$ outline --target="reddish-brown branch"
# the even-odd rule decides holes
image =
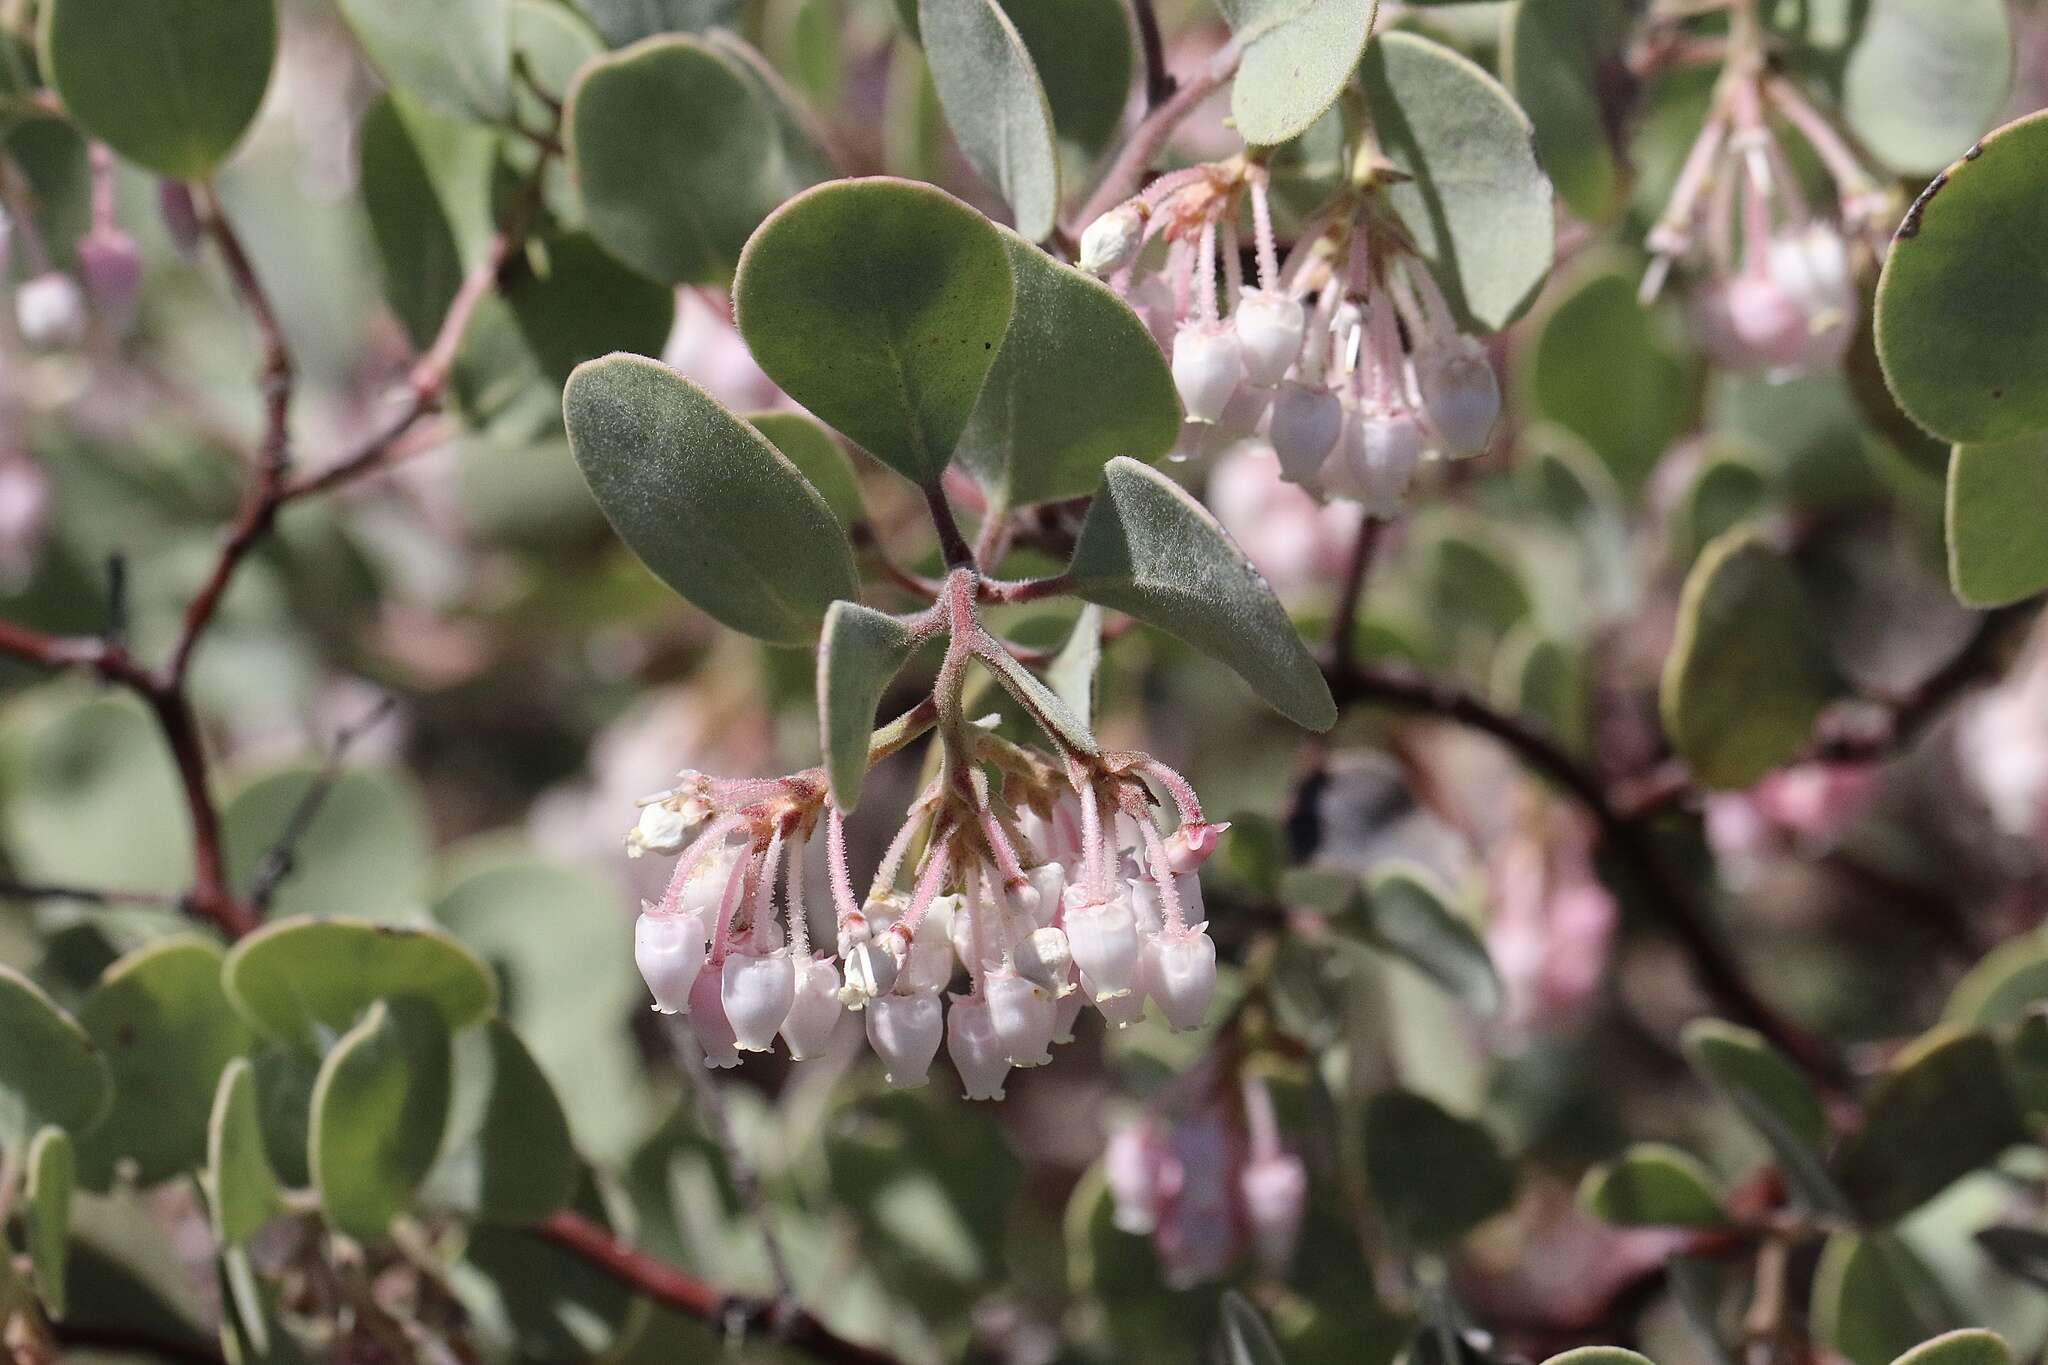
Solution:
[[[536,1225],[535,1234],[639,1293],[716,1328],[756,1332],[822,1360],[850,1365],[900,1365],[894,1354],[842,1338],[802,1307],[775,1299],[727,1295],[706,1282],[651,1257],[612,1236],[602,1226],[580,1214],[565,1209]]]
[[[1180,123],[1235,73],[1241,55],[1233,41],[1213,55],[1201,70],[1183,82],[1168,99],[1154,107],[1134,129],[1084,206],[1066,226],[1073,235],[1132,193],[1155,157],[1162,151]]]

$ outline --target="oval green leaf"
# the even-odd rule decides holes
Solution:
[[[2025,1140],[2026,1132],[2011,1096],[2001,1050],[1990,1035],[1942,1029],[1911,1048],[1894,1063],[1867,1098],[1864,1125],[1845,1142],[1833,1161],[1836,1178],[1862,1217],[1874,1225],[1894,1222],[1934,1197],[1956,1180],[1994,1161],[2007,1147]]]
[[[1930,174],[1963,153],[2005,106],[2012,79],[2013,46],[2006,0],[1870,0],[1842,75],[1842,116],[1865,148],[1901,174]]]
[[[1469,923],[1451,910],[1449,893],[1434,876],[1419,866],[1383,863],[1365,879],[1364,918],[1356,929],[1373,946],[1401,958],[1482,1016],[1494,1014],[1502,1004],[1503,988],[1484,943]]]
[[[1543,1365],[1654,1365],[1648,1358],[1634,1351],[1624,1348],[1609,1346],[1588,1346],[1566,1351],[1548,1358]]]
[[[102,1120],[114,1100],[110,1069],[81,1026],[25,976],[0,963],[0,1037],[8,1041],[0,1053],[0,1150],[21,1151],[39,1129],[50,1124],[74,1133],[88,1132]]]
[[[1947,1333],[1919,1345],[1899,1356],[1894,1365],[2013,1365],[2014,1355],[2005,1340],[1995,1332],[1982,1329],[1962,1329]]]
[[[76,1185],[76,1164],[72,1140],[63,1129],[49,1125],[38,1132],[27,1149],[25,1182],[27,1248],[39,1295],[50,1316],[61,1320],[66,1312],[66,1269],[72,1196]]]
[[[1620,1226],[1717,1227],[1730,1222],[1713,1191],[1711,1176],[1697,1159],[1682,1150],[1654,1142],[1632,1145],[1619,1158],[1589,1171],[1579,1189],[1579,1205],[1606,1222]]]
[[[1825,1242],[1815,1271],[1810,1312],[1816,1339],[1856,1365],[1887,1365],[1903,1352],[1955,1320],[1946,1289],[1929,1268],[1903,1239],[1893,1234],[1875,1233],[1865,1236],[1840,1231]]]
[[[223,1070],[208,1122],[206,1187],[214,1229],[224,1247],[239,1246],[282,1206],[280,1186],[266,1156],[253,1065],[245,1058],[236,1058]]]
[[[806,645],[814,639],[832,602],[859,595],[850,546],[823,499],[775,446],[696,386],[654,360],[615,354],[577,367],[564,390],[563,407],[571,448],[596,500],[622,539],[659,579],[727,626],[777,644]]]
[[[297,1048],[322,1053],[354,1025],[371,1003],[384,998],[418,998],[432,1004],[449,1029],[462,1028],[487,1016],[497,1002],[497,989],[489,968],[456,940],[439,931],[345,919],[296,919],[270,924],[239,941],[227,955],[222,974],[230,1001],[260,1033]]]
[[[382,1236],[393,1218],[406,1210],[440,1149],[450,1108],[450,1040],[444,1020],[428,1002],[417,999],[378,1000],[325,1058],[312,1094],[308,1163],[326,1217],[338,1230],[365,1241]]]
[[[1527,394],[1539,412],[1585,439],[1624,488],[1638,488],[1689,419],[1685,369],[1670,352],[1649,313],[1638,303],[1634,281],[1617,270],[1604,270],[1587,276],[1545,309],[1526,376]]]
[[[1422,1095],[1398,1089],[1375,1094],[1366,1104],[1363,1121],[1366,1171],[1374,1203],[1392,1231],[1414,1250],[1432,1249],[1451,1243],[1482,1222],[1507,1208],[1513,1197],[1515,1176],[1490,1133],[1478,1123],[1453,1115]]]
[[[1532,122],[1539,160],[1572,213],[1591,222],[1605,221],[1618,207],[1621,179],[1600,91],[1605,68],[1619,61],[1617,37],[1626,31],[1620,6],[1613,0],[1519,0],[1505,11],[1501,45],[1502,81]]]
[[[834,182],[799,195],[769,217],[748,243],[736,277],[734,299],[739,329],[765,372],[791,397],[916,483],[935,483],[955,449],[1010,324],[1016,288],[1008,251],[996,227],[963,203],[930,186],[887,178]]]
[[[366,108],[358,133],[358,161],[363,202],[387,300],[416,347],[430,347],[469,268],[478,261],[491,234],[491,184],[498,139],[488,127],[430,108],[399,91],[381,95]]]
[[[674,324],[675,292],[624,267],[587,232],[552,234],[537,242],[500,287],[528,351],[550,387],[564,384],[578,364],[615,352],[652,355],[659,354]]]
[[[1947,472],[1946,527],[1950,581],[1957,598],[1967,605],[1984,609],[2020,601],[2048,588],[2048,536],[2042,532],[2041,511],[2048,506],[2048,429],[1996,444],[1965,444],[1954,447]]]
[[[1031,55],[1017,29],[997,0],[918,0],[921,37],[941,107],[963,153],[981,176],[996,188],[1010,206],[1017,231],[1034,242],[1047,237],[1055,225],[1060,196],[1059,159],[1050,106]]]
[[[839,601],[828,610],[817,656],[817,699],[821,741],[833,802],[843,812],[856,807],[868,765],[869,746],[881,698],[916,646],[918,637],[892,617],[850,601]]]
[[[78,124],[122,156],[158,174],[184,180],[204,179],[229,154],[254,118],[267,87],[278,41],[275,0],[47,0],[41,9],[40,52],[42,71]]]
[[[1130,21],[1120,0],[1003,0],[1003,8],[1028,50],[1052,112],[1053,126],[1060,141],[1086,163],[1104,151],[1121,123],[1130,95],[1134,59]]]
[[[1876,342],[1886,380],[1906,413],[1928,430],[1953,443],[1997,443],[2048,428],[2048,272],[2038,267],[2039,225],[2048,215],[2048,111],[2008,123],[1935,178],[1908,212],[1886,259],[1876,295]]]
[[[957,458],[985,488],[992,504],[1008,507],[1084,496],[1094,489],[1108,460],[1120,454],[1151,463],[1171,449],[1181,430],[1181,406],[1165,357],[1145,326],[1128,305],[1098,280],[1056,261],[1015,234],[1004,233],[1016,282],[1015,306],[1009,329],[958,445]]]
[[[1120,456],[1105,466],[1101,488],[1091,503],[1066,576],[1075,595],[1155,625],[1235,670],[1268,705],[1303,727],[1321,732],[1334,723],[1338,712],[1324,677],[1268,584],[1205,508],[1169,478],[1134,460]]]
[[[425,902],[431,853],[424,802],[408,778],[395,771],[359,768],[328,775],[319,764],[298,764],[245,781],[228,802],[222,816],[222,838],[231,884],[241,896],[249,893],[300,806],[317,783],[329,784],[310,821],[294,832],[289,867],[269,908],[272,918],[319,914],[350,914],[383,921],[417,914]],[[378,869],[374,879],[362,875],[368,866]]]
[[[568,93],[564,139],[584,199],[589,229],[611,252],[651,278],[669,283],[728,284],[749,236],[772,209],[801,184],[783,154],[775,116],[734,61],[694,37],[655,37],[585,66]]]
[[[789,410],[746,414],[745,420],[775,445],[817,491],[843,528],[865,520],[865,510],[856,473],[845,449],[825,425],[806,414]]]
[[[1664,668],[1660,692],[1661,712],[1672,744],[1706,786],[1744,788],[1797,756],[1809,741],[1816,718],[1833,691],[1832,673],[1804,590],[1789,562],[1766,543],[1758,529],[1740,526],[1714,541],[1701,553],[1688,576],[1680,604],[1677,635]]]
[[[1681,1041],[1688,1060],[1708,1086],[1733,1106],[1770,1147],[1789,1186],[1812,1207],[1822,1212],[1842,1212],[1846,1203],[1821,1163],[1821,1151],[1828,1138],[1827,1122],[1817,1095],[1791,1063],[1756,1032],[1720,1020],[1700,1019],[1687,1026]]]
[[[1314,0],[1284,20],[1264,28],[1246,43],[1232,88],[1231,109],[1239,134],[1254,146],[1270,146],[1291,140],[1309,128],[1335,101],[1356,68],[1374,21],[1378,0]]]
[[[567,1203],[575,1191],[580,1168],[561,1101],[518,1036],[500,1019],[456,1036],[452,1046],[452,1087],[444,1150],[421,1186],[421,1198],[469,1217],[512,1223],[535,1222]]]
[[[1487,330],[1502,328],[1525,308],[1552,265],[1555,229],[1552,189],[1536,158],[1532,125],[1500,84],[1472,61],[1415,33],[1396,32],[1383,35],[1367,49],[1363,71],[1377,136],[1391,163],[1414,179],[1385,190],[1455,307],[1472,322]]]
[[[337,0],[338,7],[372,63],[390,84],[448,112],[491,123],[506,119],[512,111],[511,34],[510,0],[443,0],[428,6],[412,0]]]
[[[105,1189],[119,1162],[133,1161],[136,1181],[147,1186],[199,1168],[205,1158],[208,1122],[221,1069],[248,1048],[251,1032],[231,1006],[221,985],[223,953],[216,945],[193,937],[162,940],[124,956],[108,968],[80,1009],[80,1022],[110,1066],[115,1098],[107,1120],[80,1140],[81,1176],[90,1188]]]

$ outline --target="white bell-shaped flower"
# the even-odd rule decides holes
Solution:
[[[1072,960],[1071,946],[1064,930],[1057,927],[1048,927],[1034,930],[1020,939],[1012,950],[1012,961],[1017,974],[1055,997],[1064,994],[1071,974]]]
[[[936,993],[922,992],[910,994],[892,994],[878,997],[868,1005],[866,1023],[869,1042],[882,1061],[889,1086],[896,1088],[915,1088],[926,1083],[930,1066],[940,1044],[943,1030],[943,1009]]]
[[[1120,1029],[1141,1021],[1145,1012],[1145,992],[1137,989],[1128,990],[1119,995],[1108,996],[1100,995],[1095,982],[1083,971],[1080,975],[1080,992],[1093,1002],[1106,1023]]]
[[[87,319],[85,295],[77,282],[61,271],[50,270],[25,281],[16,290],[16,321],[23,338],[30,346],[38,348],[59,348],[77,345],[84,337]]]
[[[1427,440],[1417,419],[1410,412],[1368,408],[1350,414],[1344,436],[1323,470],[1322,483],[1330,494],[1359,501],[1370,516],[1389,518],[1400,513]]]
[[[1807,354],[1812,341],[1811,321],[1800,300],[1772,277],[1744,271],[1727,280],[1707,307],[1719,310],[1717,321],[1733,343],[1734,357],[1754,366],[1781,369],[1799,367]]]
[[[787,952],[777,950],[762,954],[751,952],[730,952],[724,960],[721,978],[721,998],[739,1050],[751,1052],[769,1051],[794,1001],[794,969]]]
[[[626,849],[629,857],[637,858],[651,852],[660,855],[673,855],[683,849],[690,826],[680,814],[661,801],[643,807],[634,829],[626,836]]]
[[[1084,887],[1069,887],[1064,894],[1064,922],[1074,961],[1093,983],[1091,994],[1098,1002],[1127,994],[1135,982],[1139,950],[1139,934],[1128,893],[1119,887],[1105,899],[1093,899]]]
[[[1174,338],[1171,371],[1189,421],[1216,422],[1222,415],[1245,377],[1243,348],[1235,330],[1220,322],[1190,321],[1182,324]]]
[[[1004,1098],[1004,1083],[1011,1066],[1004,1042],[997,1032],[988,1001],[970,996],[954,996],[947,1014],[946,1039],[948,1054],[963,1084],[965,1098],[972,1100],[999,1100]]]
[[[1031,915],[1035,924],[1041,928],[1050,926],[1059,911],[1067,880],[1065,867],[1056,862],[1050,862],[1024,870],[1030,896],[1025,896],[1023,888],[1017,893],[1018,905]]]
[[[1056,1003],[1053,995],[1006,966],[986,973],[982,982],[989,1014],[1010,1063],[1019,1067],[1034,1067],[1051,1061],[1049,1050],[1056,1024]]]
[[[1275,291],[1251,288],[1244,290],[1232,314],[1232,321],[1242,346],[1242,362],[1247,379],[1255,386],[1270,387],[1281,382],[1300,354],[1306,326],[1306,312],[1301,300]]]
[[[1056,1046],[1074,1042],[1074,1030],[1081,1012],[1089,1000],[1087,992],[1081,988],[1077,980],[1070,979],[1056,999],[1052,1041]]]
[[[722,972],[705,970],[697,976],[690,993],[688,1016],[692,1030],[704,1054],[707,1067],[722,1069],[738,1066],[740,1060],[735,1045],[735,1035],[726,1014],[722,996]]]
[[[823,1052],[837,1024],[843,1008],[840,996],[841,982],[837,968],[829,959],[811,958],[793,964],[795,980],[792,1003],[779,1029],[793,1060],[807,1060]]]
[[[1127,876],[1124,883],[1130,899],[1133,916],[1140,939],[1159,932],[1164,926],[1163,908],[1157,885],[1149,877],[1142,875]]]
[[[1253,1158],[1242,1170],[1239,1184],[1246,1216],[1252,1232],[1255,1255],[1262,1270],[1269,1276],[1284,1276],[1292,1261],[1305,1213],[1308,1188],[1307,1175],[1302,1161],[1291,1153],[1281,1152]]]
[[[1284,479],[1299,485],[1312,481],[1334,449],[1343,431],[1345,415],[1340,397],[1327,387],[1292,382],[1282,385],[1274,399],[1268,434]]]
[[[1502,407],[1498,378],[1477,340],[1457,335],[1438,344],[1424,346],[1415,356],[1415,379],[1425,415],[1441,442],[1444,454],[1452,459],[1479,454],[1485,449]]]
[[[936,993],[944,989],[952,979],[955,957],[949,934],[950,922],[932,923],[927,918],[909,941],[899,982],[905,990]],[[889,936],[900,941],[904,932],[899,925]]]
[[[666,1015],[688,1010],[692,988],[706,959],[706,935],[701,921],[694,916],[658,915],[642,912],[635,926],[634,960],[654,999],[654,1009]]]
[[[698,915],[707,925],[716,923],[722,899],[736,862],[740,856],[740,850],[728,847],[721,847],[708,852],[699,859],[678,896],[677,908],[681,913]]]
[[[899,974],[899,965],[895,957],[873,942],[859,942],[845,956],[844,980],[840,990],[840,1001],[845,1008],[856,1011],[864,1009],[875,998],[886,995],[892,990]]]
[[[1087,225],[1082,234],[1079,245],[1079,268],[1098,277],[1113,274],[1135,259],[1143,243],[1146,215],[1138,203],[1128,201],[1108,211]]]
[[[1119,1128],[1110,1134],[1103,1155],[1104,1178],[1112,1201],[1112,1223],[1119,1230],[1133,1235],[1148,1236],[1157,1228],[1168,1157],[1164,1144],[1150,1123],[1142,1122]]]
[[[84,290],[98,316],[116,335],[125,335],[133,325],[140,300],[143,273],[141,257],[133,236],[115,225],[103,224],[91,230],[76,242],[75,252]]]
[[[1147,995],[1158,1002],[1170,1026],[1178,1032],[1201,1026],[1215,993],[1217,976],[1214,941],[1205,933],[1205,925],[1197,924],[1177,934],[1169,930],[1148,938],[1143,945],[1140,975]]]

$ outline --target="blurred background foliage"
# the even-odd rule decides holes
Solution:
[[[1984,1109],[1985,1076],[2037,1078],[2048,866],[2038,782],[2014,816],[2009,756],[2048,747],[2047,654],[2023,607],[1972,613],[1949,595],[1943,558],[1943,447],[1899,416],[1861,339],[1841,372],[1775,380],[1712,362],[1675,297],[1638,306],[1643,241],[1698,126],[1711,68],[1635,69],[1626,3],[1381,4],[1381,26],[1424,34],[1511,78],[1563,203],[1555,272],[1491,346],[1510,395],[1504,431],[1483,458],[1446,469],[1382,545],[1354,639],[1361,659],[1410,665],[1541,726],[1681,874],[1762,993],[1874,1078],[1941,1019],[2000,1030],[1995,1057],[1958,1056],[1954,1079],[1799,1188],[1834,1122],[1795,1075],[1790,1099],[1751,1038],[1684,1032],[1707,1009],[1649,888],[1616,871],[1585,811],[1472,730],[1408,712],[1355,706],[1329,737],[1307,739],[1167,637],[1134,631],[1103,654],[1097,728],[1174,763],[1235,828],[1206,881],[1226,987],[1208,1029],[1092,1031],[994,1107],[959,1101],[949,1081],[893,1094],[858,1050],[801,1066],[759,1060],[712,1088],[649,1012],[629,954],[633,908],[659,873],[621,853],[635,800],[687,768],[768,775],[817,760],[811,656],[741,639],[667,593],[615,540],[577,473],[561,429],[557,384],[573,362],[615,347],[658,353],[742,412],[777,405],[709,287],[657,284],[593,244],[577,185],[550,175],[533,248],[460,339],[450,403],[379,476],[291,506],[236,579],[195,658],[190,693],[212,755],[230,883],[246,893],[341,731],[366,719],[268,911],[443,929],[496,977],[497,1009],[566,1115],[574,1206],[725,1292],[773,1297],[781,1275],[834,1331],[914,1359],[1187,1361],[1212,1349],[1227,1287],[1253,1295],[1291,1362],[1540,1355],[1589,1339],[1635,1342],[1665,1365],[1723,1361],[1763,1273],[1790,1304],[1761,1336],[1870,1365],[1949,1325],[1996,1326],[2029,1359],[2048,1342],[2048,1214],[2034,1093]],[[241,494],[259,354],[216,261],[166,225],[155,178],[123,162],[112,183],[144,264],[136,327],[61,351],[0,350],[0,618],[57,634],[97,634],[114,610],[138,656],[167,650]],[[493,226],[488,195],[437,213],[417,192],[425,154],[460,155],[461,121],[384,88],[334,4],[282,0],[278,58],[259,117],[214,184],[264,277],[298,368],[293,448],[334,451],[390,411],[392,386]],[[399,1321],[384,1349],[439,1359],[711,1359],[717,1329],[655,1304],[517,1227],[423,1216],[404,1244],[371,1243],[323,1283],[305,1273],[300,1214],[247,1244],[290,1314]],[[1001,218],[1003,203],[954,147],[906,15],[884,0],[513,0],[511,42],[547,97],[589,59],[657,32],[722,27],[752,47],[842,171],[932,179]],[[0,658],[0,858],[9,881],[177,894],[192,878],[188,817],[165,741],[140,702],[87,681]],[[1259,1076],[1311,1180],[1299,1246],[1277,1267],[1250,1254],[1241,1218],[1222,1266],[1189,1282],[1150,1240],[1118,1229],[1101,1159],[1108,1132],[1145,1116],[1170,1128],[1243,1121],[1224,1076]],[[1807,650],[1819,742],[1709,795],[1672,774],[1656,701],[1682,584],[1705,547],[1739,526],[1778,536],[1805,614],[1695,645],[1704,685],[1766,704],[1777,673],[1745,649]],[[142,1185],[81,1143],[64,1323],[207,1343],[224,1313],[205,1207],[187,1182]],[[1888,122],[1862,26],[1940,8],[1873,2],[1766,7],[1872,149],[1916,186],[1985,128],[2048,102],[2048,6],[2012,5],[2009,94],[1959,76],[1963,142]],[[1170,471],[1205,494],[1314,639],[1330,620],[1353,520],[1212,451]],[[1120,4],[1022,0],[1004,6],[1038,61],[1074,182],[1111,146],[1143,64]],[[0,959],[93,1029],[108,966],[191,932],[174,909],[0,893]],[[64,118],[10,101],[0,143],[56,266],[68,269],[90,214],[86,142]],[[937,567],[913,490],[855,453],[866,520],[916,570]],[[1276,184],[1297,216],[1337,174],[1334,113],[1276,153]],[[871,865],[916,776],[914,756],[881,767],[854,825],[857,864]],[[1196,63],[1221,35],[1206,3],[1159,5],[1168,69]],[[1175,157],[1223,156],[1238,145],[1215,107],[1184,127]],[[502,196],[534,148],[471,123]],[[250,1052],[262,1095],[310,1083],[275,1041]],[[1013,638],[1054,644],[1070,620],[1017,607]],[[18,43],[36,5],[12,0],[0,12]],[[1865,730],[1910,713],[1875,760]],[[742,1359],[795,1356],[755,1335]]]

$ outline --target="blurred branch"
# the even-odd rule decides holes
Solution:
[[[1434,716],[1492,736],[1581,804],[1594,819],[1604,845],[1638,882],[1643,904],[1681,944],[1703,988],[1727,1015],[1766,1036],[1826,1087],[1839,1093],[1846,1073],[1841,1060],[1816,1037],[1777,1012],[1752,985],[1743,966],[1713,928],[1691,885],[1667,866],[1649,826],[1618,809],[1600,778],[1530,721],[1498,710],[1454,683],[1396,664],[1364,664],[1328,670],[1328,682],[1339,705],[1373,705]]]
[[[727,1295],[702,1280],[644,1254],[617,1239],[596,1222],[572,1210],[559,1211],[534,1227],[535,1235],[639,1293],[715,1328],[741,1333],[758,1332],[779,1343],[825,1361],[853,1365],[900,1365],[895,1355],[842,1338],[805,1309],[784,1300]]]
[[[174,893],[135,889],[93,888],[29,881],[0,876],[0,900],[71,900],[104,906],[124,904],[176,907],[181,898]]]
[[[1148,111],[1155,110],[1172,97],[1180,84],[1165,68],[1164,47],[1154,0],[1134,0],[1133,7],[1144,65],[1146,106]]]

